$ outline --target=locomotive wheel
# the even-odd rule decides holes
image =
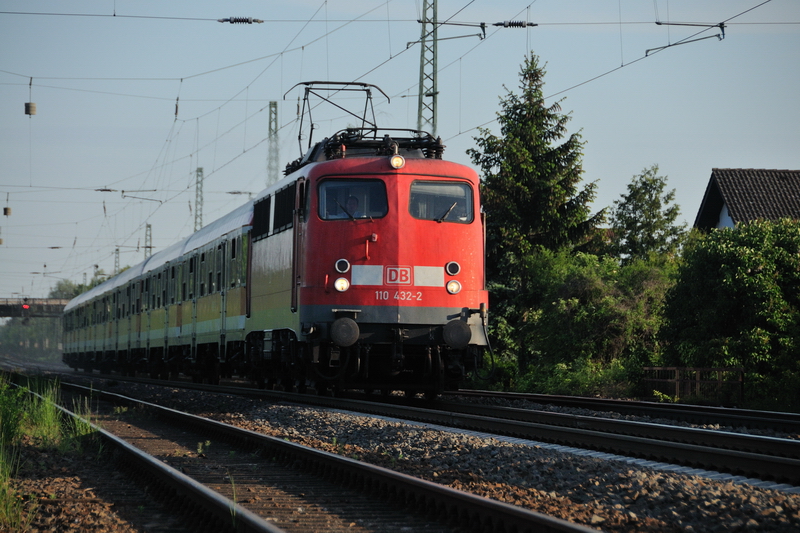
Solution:
[[[432,401],[436,399],[439,395],[439,392],[436,390],[427,390],[424,392],[424,396],[427,401]]]

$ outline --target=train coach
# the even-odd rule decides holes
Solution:
[[[72,300],[64,309],[65,341],[63,361],[74,369],[144,373],[157,378],[176,378],[180,373],[211,384],[234,374],[263,386],[324,391],[354,389],[433,394],[455,387],[480,364],[487,341],[486,329],[488,296],[484,278],[484,225],[480,210],[478,177],[471,168],[443,160],[441,141],[419,131],[349,128],[314,145],[302,158],[287,166],[286,176],[238,209]]]

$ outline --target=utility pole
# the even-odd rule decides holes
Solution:
[[[195,232],[202,228],[202,219],[203,197],[203,168],[199,166],[196,170],[196,186],[195,209],[194,230]]]
[[[144,255],[146,260],[152,253],[153,246],[152,243],[152,228],[151,224],[147,223],[146,225],[145,232]]]
[[[277,182],[279,178],[279,165],[278,122],[278,116],[277,101],[270,101],[269,106],[268,152],[267,169],[267,186],[271,185]]]
[[[115,275],[119,273],[120,269],[120,250],[118,246],[115,250],[114,270],[113,275]]]
[[[419,83],[418,92],[418,114],[417,129],[431,133],[435,138],[437,134],[437,116],[438,86],[437,78],[438,68],[437,64],[438,46],[438,29],[440,25],[452,24],[462,26],[473,26],[481,29],[481,33],[447,38],[452,39],[467,37],[477,37],[483,40],[486,36],[487,23],[471,24],[444,22],[440,24],[438,20],[438,13],[437,0],[423,0],[422,16],[420,20],[421,26],[421,37],[419,42],[421,46]],[[537,26],[537,24],[525,21],[505,21],[492,24],[507,28],[524,28]]]
[[[420,43],[421,47],[419,85],[418,92],[418,113],[417,130],[429,131],[436,138],[437,132],[437,106],[438,94],[437,71],[438,22],[437,15],[438,11],[437,0],[423,0],[421,23],[421,34]]]

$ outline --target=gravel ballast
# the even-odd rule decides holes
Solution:
[[[764,489],[751,484],[716,480],[711,477],[670,473],[611,459],[585,456],[554,450],[551,446],[467,433],[408,422],[298,405],[280,404],[228,395],[196,392],[175,388],[122,383],[95,379],[93,386],[225,422],[280,438],[351,457],[452,487],[609,532],[685,532],[760,531],[789,532],[800,531],[800,496],[795,488],[784,491]],[[147,531],[133,525],[123,526],[116,524],[116,531]],[[69,511],[64,509],[60,523],[69,523]],[[28,483],[25,490],[35,492],[37,487]]]
[[[647,531],[800,531],[800,494],[764,489],[748,484],[716,480],[701,476],[677,474],[633,466],[627,462],[581,456],[556,451],[544,446],[513,443],[500,438],[478,436],[432,428],[417,424],[304,406],[276,404],[222,395],[207,395],[175,389],[163,389],[152,401],[267,434],[335,452],[450,486],[607,531],[622,532]]]

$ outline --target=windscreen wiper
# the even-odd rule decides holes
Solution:
[[[442,216],[436,219],[434,219],[437,223],[441,223],[451,212],[456,206],[457,205],[457,201],[452,204]]]

